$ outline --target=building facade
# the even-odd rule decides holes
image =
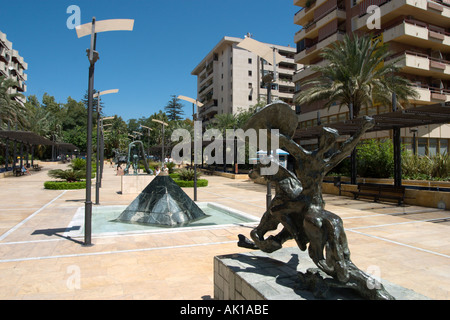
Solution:
[[[262,84],[262,76],[268,72],[274,70],[272,66],[263,61],[255,54],[237,46],[243,39],[232,37],[224,37],[206,56],[195,68],[191,74],[197,76],[197,99],[205,105],[198,109],[198,118],[203,121],[203,125],[207,125],[215,115],[224,113],[235,114],[247,109],[261,101],[267,101],[267,90]],[[278,79],[272,86],[272,99],[282,100],[294,107],[293,99],[295,88],[292,78],[297,69],[297,65],[294,61],[296,49],[292,47],[267,44],[268,46],[277,48],[278,53],[285,58],[277,67]]]
[[[5,33],[0,32],[0,75],[4,76],[4,77],[13,79],[17,82],[17,86],[11,89],[11,93],[20,93],[24,94],[27,89],[26,83],[27,79],[27,75],[25,72],[28,68],[28,64],[24,60],[19,54],[18,51],[13,49],[12,42],[8,41]],[[24,103],[24,98],[19,100]]]
[[[355,33],[360,35],[369,33],[373,37],[388,45],[392,55],[389,59],[400,59],[398,63],[402,67],[401,74],[412,82],[420,96],[415,100],[411,100],[409,108],[446,102],[450,101],[450,1],[416,0],[294,0],[294,5],[301,7],[294,17],[294,23],[302,27],[295,35],[297,49],[294,62],[305,65],[293,77],[296,87],[296,95],[301,89],[301,82],[317,76],[310,66],[327,64],[320,56],[321,49],[343,39],[344,34]],[[413,140],[420,155],[431,155],[449,152],[450,126],[446,124],[401,129],[402,143],[411,150]],[[299,126],[305,128],[317,125],[318,121],[325,125],[349,119],[348,108],[340,109],[336,106],[329,109],[322,109],[320,102],[306,106],[295,106],[299,117]],[[375,105],[361,111],[360,115],[374,115],[389,112],[391,107],[383,105]],[[392,138],[392,132],[384,131],[367,134],[365,138]],[[377,11],[368,11],[369,7],[374,5]],[[315,144],[312,140],[303,144]]]

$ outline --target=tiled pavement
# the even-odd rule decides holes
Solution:
[[[46,168],[29,176],[0,179],[2,198],[0,205],[0,299],[190,299],[210,299],[213,295],[213,256],[247,251],[236,246],[237,234],[242,233],[248,235],[251,228],[237,225],[217,228],[207,228],[169,232],[100,236],[93,235],[91,248],[82,246],[83,238],[67,238],[65,232],[77,209],[84,206],[85,191],[55,191],[43,189],[43,182],[50,179],[47,175],[49,169],[64,166],[44,164]],[[355,201],[345,197],[325,195],[327,209],[343,217],[353,262],[362,269],[377,273],[384,279],[413,290],[434,299],[450,299],[450,212],[436,209],[411,206],[398,207],[392,204]],[[247,181],[208,176],[209,187],[198,189],[198,200],[202,202],[215,202],[258,217],[262,216],[265,206],[265,186],[257,185]],[[115,176],[113,169],[106,164],[99,205],[128,205],[137,195],[119,195],[120,177]],[[192,197],[193,189],[184,189]],[[295,246],[294,242],[289,242],[284,246]],[[95,188],[91,196],[95,201]]]

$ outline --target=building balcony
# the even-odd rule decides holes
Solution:
[[[440,50],[442,52],[450,52],[450,34],[446,32],[442,29],[418,20],[406,19],[397,25],[384,31],[383,36],[383,41],[386,42],[393,41],[405,44],[409,46],[413,46],[428,49],[431,47],[436,50]]]
[[[293,78],[293,82],[295,83],[313,75],[317,73],[318,72],[314,70],[314,66],[324,66],[328,64],[329,63],[328,60],[323,60],[313,65],[305,65],[304,67],[294,74]]]
[[[450,89],[444,89],[432,87],[425,85],[416,85],[415,88],[419,96],[419,97],[414,100],[410,100],[410,103],[417,104],[427,105],[431,104],[435,104],[445,102],[450,102]]]
[[[10,76],[8,74],[8,68],[6,63],[2,61],[0,61],[0,75],[2,75],[6,77]]]
[[[219,109],[217,102],[217,100],[213,100],[212,102],[206,105],[204,105],[201,109],[200,107],[199,116],[202,118],[206,117],[208,118],[212,117],[216,114],[218,113]]]
[[[294,39],[295,43],[299,42],[307,36],[310,38],[314,38],[318,36],[319,30],[332,21],[336,19],[339,21],[344,21],[346,18],[346,14],[345,10],[335,7],[332,11],[327,13],[323,16],[319,17],[317,20],[313,21],[306,26],[301,30],[295,34]]]
[[[9,50],[12,48],[12,44],[11,42],[7,40],[6,36],[7,35],[1,32],[0,33],[0,46],[2,46]]]
[[[373,4],[380,6],[381,16],[381,26],[401,16],[414,16],[415,19],[426,22],[445,27],[449,27],[450,15],[450,6],[441,2],[430,0],[382,0],[378,1],[366,0],[360,4],[360,12],[359,16],[354,17],[352,21],[352,31],[359,30],[363,32],[371,31],[367,27],[367,21],[370,15],[366,14],[367,7]]]
[[[337,30],[332,34],[325,38],[320,41],[311,43],[308,47],[296,54],[295,59],[296,63],[301,64],[307,65],[311,64],[311,61],[318,60],[319,56],[321,49],[322,49],[331,45],[337,41],[342,41],[344,38],[344,32]]]
[[[391,58],[396,60],[401,59],[395,63],[402,68],[401,71],[405,73],[440,79],[445,79],[450,80],[450,62],[445,60],[430,57],[426,55],[410,51],[406,51],[396,55]]]
[[[304,7],[305,7],[307,2],[309,1],[307,0],[294,0],[293,2],[295,6]]]
[[[302,7],[294,16],[294,23],[301,26],[305,26],[310,23],[309,22],[314,20],[315,12],[316,9],[320,7],[325,3],[328,1],[326,0],[317,0],[308,7],[306,7],[306,0],[305,2],[305,6]]]

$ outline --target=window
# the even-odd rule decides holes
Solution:
[[[233,58],[231,56],[230,60],[230,64],[234,63],[233,62]]]
[[[448,154],[448,140],[446,139],[440,139],[440,153],[441,155]]]
[[[251,89],[252,89],[252,83],[248,83],[248,88]]]
[[[251,64],[252,64],[252,58],[248,58],[248,63]]]
[[[252,101],[252,95],[249,95],[248,98],[249,101]]]
[[[427,139],[423,138],[419,138],[418,141],[418,151],[417,149],[418,155],[423,156],[427,154]]]
[[[252,71],[250,69],[248,72],[248,76],[252,76]]]
[[[404,146],[405,150],[410,151],[412,154],[413,146],[413,139],[408,137],[406,137],[402,139],[402,142]]]
[[[428,148],[429,154],[427,155],[431,156],[435,156],[437,153],[437,139],[429,139],[429,144]]]

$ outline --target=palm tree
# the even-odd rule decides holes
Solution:
[[[27,124],[27,116],[26,118],[27,111],[24,105],[16,100],[16,98],[24,98],[23,94],[17,93],[11,93],[11,89],[18,86],[18,83],[12,79],[0,76],[0,127],[3,122],[7,123],[9,121],[16,123],[23,127]]]
[[[321,56],[328,61],[328,65],[312,67],[319,72],[320,76],[301,83],[305,88],[297,99],[297,103],[306,104],[318,101],[324,101],[324,107],[330,107],[336,103],[341,106],[353,107],[353,116],[357,117],[361,109],[374,103],[382,103],[389,106],[392,102],[392,94],[396,93],[398,104],[402,107],[410,98],[414,98],[419,95],[413,88],[408,80],[398,75],[400,68],[395,61],[385,62],[391,54],[386,44],[381,44],[377,41],[373,42],[371,38],[367,36],[359,37],[355,34],[351,36],[345,35],[344,40],[322,50]]]

